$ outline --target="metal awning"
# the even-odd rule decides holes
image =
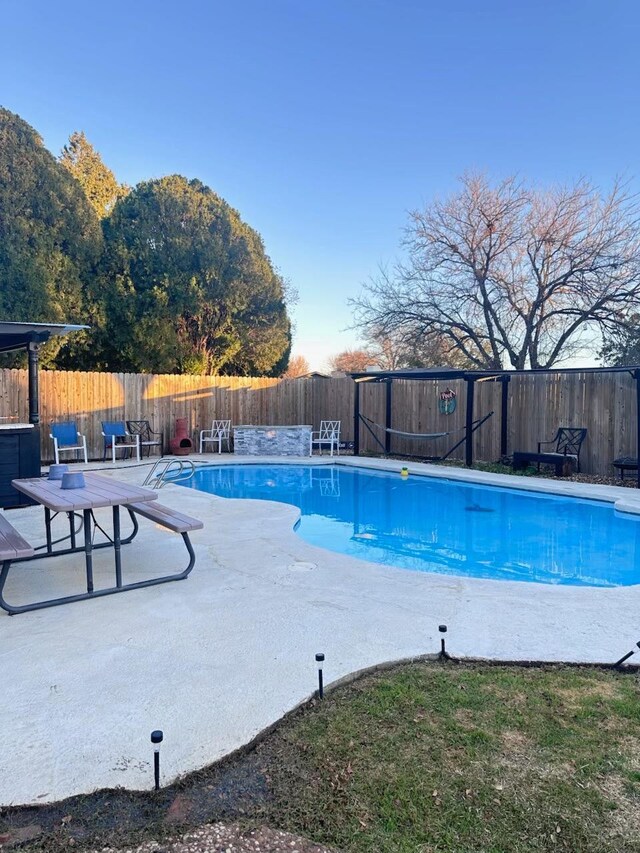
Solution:
[[[35,323],[0,321],[0,352],[8,352],[14,350],[28,348],[30,344],[40,344],[44,343],[54,336],[65,335],[74,332],[89,329],[87,325],[59,324]]]
[[[38,351],[39,345],[45,343],[52,337],[89,329],[86,325],[35,323],[0,321],[0,352],[8,352],[21,349],[26,349],[28,353],[28,386],[29,424],[39,425],[38,376]]]
[[[395,379],[416,380],[450,380],[459,379],[476,381],[480,379],[548,374],[595,374],[633,372],[640,370],[640,365],[626,365],[628,366],[566,367],[553,367],[518,370],[498,369],[460,369],[443,366],[439,367],[401,369],[391,370],[375,370],[363,372],[351,372],[350,376],[357,382],[368,381],[378,382]]]
[[[441,367],[419,368],[413,368],[390,370],[373,370],[362,372],[351,372],[351,377],[357,382],[372,381],[376,382],[383,381],[390,379],[409,379],[422,380],[459,379],[464,378],[469,371],[462,369],[458,369],[446,366]]]

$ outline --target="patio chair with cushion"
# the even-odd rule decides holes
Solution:
[[[330,455],[334,456],[334,450],[339,456],[340,436],[341,421],[337,420],[322,420],[320,424],[320,429],[312,432],[310,454],[316,446],[322,454],[323,448],[328,447],[330,451]]]
[[[222,453],[222,445],[225,441],[227,445],[227,450],[230,450],[231,420],[213,420],[211,430],[202,430],[200,433],[199,450],[200,454],[204,452],[204,445],[207,443],[213,443],[218,445],[218,453]]]
[[[149,420],[127,420],[126,423],[129,434],[133,436],[138,435],[140,439],[140,445],[143,457],[146,448],[146,456],[150,457],[151,449],[158,446],[161,457],[163,454],[163,432],[152,431]]]
[[[136,451],[136,460],[140,461],[140,435],[132,435],[127,431],[125,423],[123,422],[102,422],[102,433],[104,440],[104,447],[103,460],[104,462],[110,449],[112,460],[115,464],[116,458],[116,449],[124,450],[124,454],[123,458],[129,458],[133,449]]]
[[[513,469],[516,470],[527,467],[528,463],[536,463],[539,471],[540,464],[554,464],[557,477],[569,473],[573,465],[578,473],[580,469],[580,451],[587,434],[587,428],[576,428],[560,427],[557,432],[555,437],[549,441],[537,443],[537,452],[516,451],[513,455]],[[541,447],[545,445],[555,445],[554,450],[543,452]]]
[[[87,456],[86,437],[78,432],[75,422],[61,422],[59,423],[52,423],[50,429],[50,437],[53,441],[54,445],[54,453],[55,463],[59,465],[61,452],[74,452],[77,460],[79,452],[83,454],[85,465],[88,461]]]

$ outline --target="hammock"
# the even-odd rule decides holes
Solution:
[[[386,455],[388,451],[373,431],[371,427],[372,426],[386,433],[401,436],[408,439],[413,439],[432,440],[445,437],[455,433],[462,432],[466,434],[442,456],[435,457],[411,457],[414,458],[421,458],[433,461],[444,461],[461,445],[465,442],[467,427],[465,426],[448,431],[433,433],[416,433],[389,428],[375,422],[369,418],[359,413],[359,418],[379,446]],[[472,433],[479,429],[493,414],[493,410],[486,415],[473,421],[470,431]]]
[[[405,437],[411,439],[434,439],[448,436],[451,432],[427,433],[415,433],[402,431],[383,427],[381,425],[375,424],[377,426],[385,431],[385,432]]]
[[[417,433],[392,429],[384,426],[373,421],[360,413],[360,418],[381,430],[387,433],[402,436],[411,439],[425,439],[427,440],[445,437],[456,432],[464,431],[466,427],[459,428],[449,431],[433,433]]]

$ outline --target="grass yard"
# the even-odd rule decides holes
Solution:
[[[637,674],[561,667],[531,668],[430,663],[408,665],[364,677],[291,715],[279,728],[245,754],[194,774],[159,794],[112,791],[72,799],[55,806],[5,810],[0,816],[0,830],[36,822],[44,832],[26,848],[56,851],[165,838],[171,833],[214,820],[238,820],[285,829],[349,853],[519,853],[526,851],[604,852],[640,851],[640,694]],[[168,808],[180,801],[182,822],[167,824]]]
[[[262,749],[281,760],[267,762],[274,798],[266,812],[271,822],[348,851],[402,851],[408,853],[489,853],[527,851],[640,851],[640,697],[637,677],[596,670],[414,665],[364,678],[305,713],[277,733]]]

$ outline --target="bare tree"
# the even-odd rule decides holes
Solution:
[[[363,372],[371,367],[379,367],[377,356],[367,349],[356,349],[352,350],[346,350],[330,358],[329,363],[332,372],[341,374],[353,372]]]
[[[413,335],[396,330],[390,334],[374,327],[368,330],[367,341],[369,345],[367,350],[380,368],[386,370],[397,370],[403,368],[412,368],[442,366],[462,367],[466,366],[466,361],[459,351],[451,348],[440,336],[434,335],[428,338],[417,338]]]
[[[397,369],[410,366],[409,361],[410,361],[407,349],[403,341],[396,336],[381,333],[377,334],[372,333],[370,336],[370,347],[367,351],[375,361],[376,365],[384,370],[397,370]]]
[[[357,326],[366,334],[398,335],[426,345],[437,340],[446,359],[461,360],[472,366],[491,369],[510,366],[516,369],[546,367],[592,348],[602,335],[624,325],[640,304],[640,235],[637,200],[618,182],[606,196],[583,179],[571,187],[555,187],[545,192],[534,189],[511,177],[492,187],[484,176],[466,175],[460,191],[448,200],[411,213],[404,243],[409,258],[370,282],[358,299],[353,300]]]
[[[297,355],[290,358],[287,370],[283,375],[284,378],[296,378],[304,375],[310,373],[310,367],[306,358],[302,355]]]

